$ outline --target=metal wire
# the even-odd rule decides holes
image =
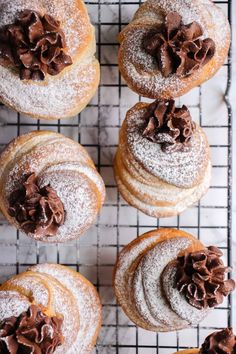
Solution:
[[[52,260],[73,267],[85,275],[93,281],[99,292],[103,303],[104,313],[104,322],[99,340],[96,349],[96,353],[149,353],[170,354],[177,350],[187,348],[191,343],[186,343],[181,332],[167,338],[161,334],[152,335],[145,343],[144,338],[147,334],[142,330],[137,328],[123,316],[113,297],[110,275],[115,259],[123,245],[129,241],[129,235],[136,237],[154,227],[165,226],[163,221],[143,217],[142,213],[133,210],[121,199],[111,175],[113,155],[117,144],[103,137],[104,131],[118,131],[124,116],[124,107],[126,107],[126,97],[122,94],[126,86],[118,72],[117,62],[113,62],[105,57],[105,53],[111,54],[117,51],[118,43],[106,41],[103,34],[105,28],[115,27],[117,33],[124,27],[123,15],[129,6],[136,7],[140,6],[141,0],[133,1],[84,1],[93,15],[97,33],[97,54],[103,71],[110,70],[117,75],[117,82],[107,83],[103,81],[99,87],[97,96],[85,110],[87,118],[91,114],[99,119],[89,122],[83,118],[83,112],[72,120],[65,120],[56,122],[40,121],[22,119],[21,115],[17,114],[16,120],[8,119],[8,113],[0,122],[1,135],[2,139],[11,129],[17,137],[23,132],[32,130],[49,129],[64,133],[69,131],[73,137],[95,155],[97,167],[105,179],[108,194],[113,196],[105,202],[104,211],[112,210],[112,217],[104,221],[102,213],[93,229],[83,239],[64,245],[49,246],[26,239],[17,230],[16,237],[12,236],[15,231],[2,220],[0,227],[1,233],[6,233],[6,237],[0,240],[0,267],[1,281],[10,276],[23,270],[32,264]],[[227,238],[227,242],[220,247],[226,253],[229,267],[231,263],[231,239],[232,207],[231,189],[232,171],[232,130],[231,126],[232,114],[231,106],[228,98],[231,82],[231,49],[228,62],[224,65],[227,71],[227,83],[224,99],[227,110],[227,124],[218,125],[202,123],[202,91],[199,87],[198,104],[190,105],[193,109],[197,109],[200,123],[205,128],[221,128],[227,130],[228,143],[211,144],[212,148],[217,150],[224,149],[227,154],[227,161],[223,164],[215,164],[212,168],[226,170],[228,183],[209,187],[214,191],[227,191],[227,203],[223,206],[212,204],[202,205],[201,201],[192,210],[197,215],[195,225],[189,224],[187,219],[183,222],[181,216],[169,221],[168,227],[180,228],[192,231],[200,239],[202,231],[220,232]],[[204,323],[187,333],[195,342],[195,346],[199,346],[204,333],[221,327],[221,323],[208,324]],[[226,211],[227,219],[225,223],[213,224],[202,221],[202,214],[206,209],[209,213],[213,209]],[[231,309],[231,296],[221,307],[214,310],[219,313],[218,319],[226,315],[226,325],[230,326],[232,322]],[[114,10],[116,20],[104,22],[104,12],[108,5]],[[231,24],[231,0],[227,1],[214,1],[226,9]],[[104,99],[104,95],[108,94],[112,89],[116,92],[117,102],[111,104]],[[114,111],[118,118],[115,122],[109,119],[104,122],[101,117]],[[89,142],[85,141],[88,130],[97,133],[97,138],[92,137]],[[112,242],[103,242],[105,232],[113,234]],[[11,255],[10,260],[3,255],[7,249]],[[21,254],[26,249],[30,250],[25,258]],[[0,116],[4,112],[10,112],[2,106]],[[129,225],[125,222],[124,213],[126,218],[132,220]],[[0,147],[4,147],[6,142],[0,140]],[[91,256],[92,250],[96,250],[95,257]],[[105,151],[109,156],[108,160],[104,158]],[[84,255],[89,249],[88,256],[85,260]],[[76,255],[71,256],[73,249]],[[124,241],[124,234],[128,236]]]

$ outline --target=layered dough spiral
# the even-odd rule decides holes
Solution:
[[[211,166],[208,141],[204,132],[200,126],[196,125],[196,130],[191,139],[191,145],[187,151],[181,151],[173,152],[169,154],[162,151],[160,144],[152,142],[142,135],[144,121],[144,117],[147,112],[149,105],[146,103],[137,103],[133,108],[128,111],[120,131],[119,143],[114,163],[114,171],[119,191],[125,200],[130,204],[148,215],[155,217],[169,217],[180,213],[200,199],[209,187],[211,172]]]
[[[157,332],[177,330],[198,324],[208,313],[209,309],[198,309],[190,305],[175,287],[173,278],[169,277],[167,264],[174,270],[171,262],[180,254],[202,250],[205,247],[191,235],[179,230],[167,229],[159,229],[145,234],[124,247],[119,256],[115,267],[114,278],[114,287],[117,300],[120,305],[126,314],[136,325],[145,329]]]
[[[35,118],[52,119],[58,119],[71,117],[79,113],[88,103],[94,94],[98,86],[100,77],[100,69],[98,61],[94,57],[96,46],[94,28],[91,24],[88,15],[86,7],[82,0],[58,1],[53,0],[49,1],[41,0],[17,0],[13,2],[10,0],[0,0],[0,28],[14,22],[15,18],[21,11],[28,10],[36,11],[42,15],[47,14],[59,21],[66,40],[67,52],[72,59],[73,64],[69,66],[56,76],[47,75],[46,80],[42,82],[20,80],[18,73],[13,70],[0,65],[0,99],[3,103],[19,112]]]
[[[0,155],[0,207],[3,214],[10,224],[14,224],[18,229],[22,227],[17,220],[9,214],[9,198],[20,187],[25,180],[25,176],[34,173],[37,177],[39,187],[50,186],[56,193],[63,205],[65,213],[64,222],[58,229],[55,235],[50,236],[33,234],[27,234],[35,239],[48,242],[64,242],[76,238],[83,233],[95,222],[97,215],[101,208],[105,197],[105,186],[92,161],[85,149],[79,144],[68,138],[60,134],[47,131],[36,131],[21,136],[12,141]]]
[[[60,265],[46,264],[42,264],[31,267],[25,272],[15,276],[1,285],[0,290],[0,322],[12,317],[18,317],[24,312],[28,310],[32,304],[41,308],[44,314],[50,318],[54,316],[62,319],[61,333],[63,337],[62,344],[56,348],[53,352],[57,354],[76,354],[87,354],[91,352],[96,342],[97,337],[101,324],[101,304],[96,290],[88,280],[78,273],[66,267]],[[1,331],[0,341],[3,340],[3,332]]]
[[[140,95],[150,98],[167,99],[180,96],[209,79],[214,75],[223,64],[226,58],[230,44],[230,29],[229,24],[222,10],[218,7],[210,0],[180,0],[176,1],[168,0],[149,0],[140,6],[131,23],[123,29],[119,36],[120,45],[119,56],[119,67],[122,75],[130,88]],[[203,31],[203,38],[209,37],[215,42],[215,53],[213,57],[207,64],[195,71],[189,76],[178,76],[174,74],[164,77],[158,69],[156,60],[144,50],[143,42],[148,33],[163,25],[166,16],[172,12],[176,12],[181,16],[184,24],[187,25],[195,21],[200,25]]]

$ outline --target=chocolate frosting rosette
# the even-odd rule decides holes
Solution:
[[[0,0],[0,99],[3,104],[19,112],[32,118],[53,120],[72,117],[81,112],[95,94],[100,81],[100,66],[95,56],[96,47],[95,30],[90,21],[86,7],[83,0],[58,0],[43,1],[39,0],[28,0],[22,1]]]
[[[122,29],[119,35],[120,46],[118,60],[120,72],[129,87],[141,96],[159,100],[176,98],[185,94],[195,87],[210,79],[224,63],[227,56],[230,44],[230,27],[227,19],[222,10],[211,0],[199,1],[148,0],[141,4],[130,23]]]
[[[181,108],[176,108],[174,99],[166,102],[164,101],[157,101],[150,105],[146,114],[145,115],[144,119],[146,119],[147,124],[143,132],[143,136],[156,143],[160,144],[163,151],[168,153],[169,152],[179,151],[184,150],[191,145],[191,138],[195,131],[196,126],[192,119],[191,115],[187,107],[183,105]]]
[[[228,296],[235,288],[235,282],[231,279],[225,281],[225,275],[232,270],[228,267],[225,267],[221,258],[223,254],[219,248],[211,246],[203,250],[191,253],[186,253],[184,256],[178,257],[176,267],[177,265],[176,283],[177,289],[184,294],[188,302],[193,306],[200,309],[215,307],[223,302],[224,296]]]
[[[145,37],[143,42],[144,48],[148,53],[157,59],[157,65],[163,76],[167,77],[172,74],[176,74],[181,77],[191,75],[194,71],[198,70],[209,62],[213,57],[215,53],[215,42],[210,38],[202,39],[203,31],[200,25],[195,21],[186,25],[182,24],[182,17],[176,12],[171,12],[167,14],[164,24],[155,32]]]
[[[105,188],[104,183],[88,153],[80,144],[60,134],[48,131],[35,131],[18,137],[8,144],[0,155],[0,198],[1,210],[7,221],[28,236],[35,240],[50,243],[65,242],[77,238],[88,230],[95,221],[104,201],[105,195]]]
[[[190,206],[197,202],[205,193],[210,185],[211,171],[210,151],[207,138],[202,128],[195,122],[188,107],[184,105],[178,107],[174,100],[157,100],[150,104],[141,102],[137,104],[128,111],[120,131],[119,141],[114,164],[114,172],[119,191],[128,203],[148,215],[155,217],[167,217],[177,215]]]
[[[21,229],[27,234],[37,235],[37,237],[54,236],[57,234],[58,228],[64,224],[65,216],[64,206],[54,189],[50,185],[40,188],[38,185],[35,173],[33,173],[27,177],[20,188],[12,192],[9,198],[9,214],[16,219],[19,224]]]
[[[222,330],[214,332],[207,337],[201,347],[200,350],[199,354],[208,354],[209,352],[213,354],[221,353],[226,354],[234,354],[236,351],[236,337],[234,333],[233,332],[232,328],[226,328]]]
[[[95,345],[98,334],[101,324],[101,304],[96,290],[90,282],[80,274],[64,266],[53,264],[40,264],[30,268],[26,271],[11,278],[0,286],[0,354],[73,354],[77,353],[82,354],[90,353]]]
[[[39,306],[31,305],[28,310],[22,313],[17,317],[13,316],[5,319],[0,323],[0,352],[3,354],[28,353],[26,352],[42,354],[43,353],[49,354],[50,353],[54,353],[58,347],[62,345],[64,339],[62,333],[62,328],[63,318],[57,317],[56,316],[50,317],[45,314]]]
[[[25,80],[35,80],[37,81],[44,80],[47,74],[52,75],[57,75],[66,67],[72,64],[72,58],[65,52],[66,44],[65,36],[60,27],[60,22],[48,14],[41,16],[38,12],[31,10],[24,10],[18,15],[13,24],[6,25],[0,29],[0,64],[7,67],[10,66],[19,70],[20,79]]]
[[[118,257],[114,273],[114,287],[117,300],[128,317],[138,326],[151,331],[160,332],[173,331],[198,325],[211,311],[215,307],[221,304],[225,298],[235,289],[235,281],[226,277],[230,269],[225,266],[221,258],[223,253],[216,247],[211,246],[207,248],[193,236],[183,231],[174,229],[157,229],[146,233],[124,247]],[[212,340],[208,340],[208,342],[212,345]],[[208,343],[203,348],[209,347]],[[203,351],[203,354],[209,353]]]

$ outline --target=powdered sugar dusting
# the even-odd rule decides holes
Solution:
[[[7,175],[4,178],[4,200],[7,206],[10,194],[21,185],[26,175],[34,172],[38,178],[38,182],[40,186],[50,185],[56,191],[64,206],[65,212],[65,223],[60,227],[56,236],[43,238],[47,242],[64,242],[77,237],[88,229],[95,220],[105,198],[105,189],[103,181],[101,177],[96,170],[92,161],[85,149],[79,144],[59,134],[51,132],[41,132],[37,134],[35,132],[24,135],[29,139],[22,145],[16,143],[20,137],[12,142],[3,153],[8,160],[11,154],[13,161],[10,166],[0,165],[0,170],[1,176]],[[36,235],[28,235],[34,238]],[[15,223],[14,218],[10,221]],[[6,160],[2,158],[2,162]]]
[[[69,165],[66,164],[62,165],[55,165],[52,167],[43,171],[43,174],[39,176],[39,184],[41,187],[49,185],[56,191],[64,206],[66,212],[65,217],[65,222],[58,230],[56,237],[45,237],[45,241],[54,242],[64,242],[70,239],[74,238],[83,233],[94,223],[97,216],[97,207],[99,210],[103,201],[99,200],[100,193],[104,196],[104,186],[101,178],[93,168],[81,165]],[[95,190],[98,186],[99,190]]]
[[[27,114],[31,113],[43,117],[50,117],[54,118],[62,116],[66,116],[73,106],[78,105],[78,102],[84,102],[90,98],[91,92],[97,73],[97,65],[93,60],[92,62],[75,64],[57,77],[48,77],[48,81],[46,85],[28,84],[20,80],[17,73],[12,72],[6,68],[0,66],[0,96],[7,105],[16,107],[18,111],[24,112]]]
[[[94,92],[99,70],[98,63],[93,56],[95,49],[94,29],[91,25],[86,11],[82,2],[75,0],[46,1],[26,0],[23,3],[21,0],[7,1],[0,0],[0,27],[13,22],[18,12],[28,8],[43,13],[47,13],[60,20],[62,29],[65,33],[68,53],[72,58],[74,64],[55,77],[48,75],[47,80],[43,83],[34,83],[21,81],[17,72],[8,69],[0,65],[0,97],[6,105],[12,106],[17,110],[23,113],[48,118],[67,117],[77,107],[81,105],[86,105]]]
[[[72,292],[77,302],[78,310],[78,315],[80,319],[80,328],[75,342],[68,352],[68,354],[73,354],[77,353],[82,354],[86,354],[91,351],[95,341],[98,329],[100,327],[101,307],[98,295],[94,287],[78,273],[76,273],[62,266],[56,265],[42,264],[44,265],[36,265],[30,269],[36,272],[45,273],[51,275],[64,285],[68,289]],[[57,350],[56,353],[60,353]]]
[[[171,309],[167,300],[162,293],[161,276],[164,269],[169,262],[177,257],[178,253],[191,245],[191,240],[187,238],[177,238],[158,243],[155,247],[145,253],[135,271],[133,281],[133,287],[135,303],[140,315],[146,320],[155,326],[155,322],[156,320],[171,328],[176,329],[186,327],[189,323],[183,320]]]
[[[144,121],[143,117],[147,111],[147,107],[140,109],[139,103],[127,113],[126,120],[127,127],[124,135],[127,134],[124,144],[127,144],[127,148],[133,156],[148,172],[166,182],[179,187],[189,188],[197,184],[202,178],[208,164],[209,156],[209,149],[207,140],[205,134],[198,125],[195,132],[191,139],[191,145],[187,152],[174,152],[169,154],[162,151],[160,144],[154,143],[142,136],[143,127]]]
[[[0,320],[13,316],[19,317],[25,310],[26,312],[32,303],[33,303],[43,307],[43,311],[47,310],[52,314],[63,317],[63,322],[62,327],[64,339],[63,346],[57,349],[56,353],[64,354],[66,349],[72,345],[76,338],[79,327],[79,318],[76,316],[77,312],[76,302],[71,295],[70,291],[52,278],[43,274],[32,275],[32,273],[26,272],[17,276],[3,284],[2,288],[0,288]],[[17,289],[21,292],[22,291],[27,294],[27,298],[19,293],[10,291],[1,291],[1,289],[7,288],[12,288]]]
[[[43,305],[41,306],[47,307],[49,302],[50,302],[50,293],[48,288],[46,288],[44,282],[42,282],[40,278],[36,278],[34,277],[30,274],[26,274],[22,277],[18,276],[13,277],[2,285],[0,291],[1,289],[5,290],[9,287],[14,289],[15,290],[19,289],[24,289],[24,292],[26,292],[28,297],[29,297],[30,302],[34,301],[38,304]]]
[[[176,270],[175,263],[170,263],[164,270],[162,274],[162,279],[163,289],[168,300],[173,310],[183,319],[187,320],[191,326],[196,325],[206,317],[210,310],[204,308],[200,310],[189,304],[186,300],[185,296],[179,292],[175,285],[176,274]]]
[[[116,161],[115,164],[115,176],[119,191],[127,202],[136,208],[153,217],[165,217],[177,215],[198,201],[210,186],[211,174],[211,166],[209,162],[203,181],[196,187],[182,190],[177,188],[174,192],[169,185],[165,186],[162,183],[162,186],[157,185],[156,189],[152,188],[158,193],[158,197],[155,201],[155,193],[150,192],[148,181],[144,184],[140,183],[127,173],[124,178],[116,166]],[[135,185],[135,189],[130,189],[128,185]],[[171,192],[171,197],[168,199],[169,192]],[[153,200],[147,200],[147,198],[153,198]],[[166,205],[163,204],[164,201]]]
[[[13,291],[4,291],[0,289],[0,322],[12,316],[18,317],[19,315],[25,311],[27,311],[30,306],[30,302],[28,300],[26,296],[21,295],[17,292]]]
[[[11,157],[10,165],[5,172],[6,166],[4,163],[4,157],[2,157],[0,167],[1,176],[2,175],[7,172],[8,176],[6,179],[5,192],[7,198],[13,190],[19,187],[25,175],[33,172],[37,175],[46,167],[52,164],[56,164],[68,162],[76,162],[84,164],[88,164],[93,166],[93,162],[84,148],[79,144],[63,136],[63,135],[48,131],[34,132],[23,135],[20,137],[13,140],[3,152],[8,160],[10,155]],[[27,140],[23,143],[18,141],[27,137]]]
[[[230,30],[228,22],[221,9],[214,4],[211,0],[194,1],[190,0],[181,0],[177,1],[167,0],[147,0],[139,9],[134,18],[134,22],[127,26],[123,31],[125,39],[121,41],[121,57],[124,61],[120,67],[122,73],[130,82],[131,88],[143,95],[150,98],[161,97],[176,97],[190,89],[194,80],[197,85],[201,75],[201,68],[188,78],[180,78],[175,75],[164,78],[158,70],[155,59],[147,53],[143,48],[143,40],[152,27],[154,28],[164,22],[165,15],[170,12],[174,11],[179,13],[182,17],[184,24],[188,24],[194,21],[198,22],[204,30],[203,38],[209,37],[213,39],[216,45],[216,52],[214,58],[214,65],[207,64],[208,68],[205,72],[205,77],[199,81],[208,80],[225,60],[223,52],[227,52],[229,46],[230,36]]]
[[[147,214],[154,217],[165,217],[177,215],[200,199],[209,187],[211,176],[211,163],[209,153],[209,145],[204,131],[197,125],[194,133],[190,141],[190,146],[183,151],[179,151],[170,153],[163,152],[160,144],[152,142],[143,136],[144,124],[144,117],[147,112],[148,104],[142,103],[138,103],[133,108],[128,111],[124,122],[121,128],[119,145],[115,159],[114,168],[115,176],[119,190],[126,201],[130,204]]]
[[[101,322],[101,307],[98,295],[92,284],[79,274],[66,267],[58,265],[41,264],[31,267],[26,272],[16,276],[4,283],[0,289],[0,320],[13,316],[18,316],[28,309],[32,303],[42,306],[51,314],[63,317],[62,332],[64,339],[63,345],[57,348],[55,354],[76,354],[74,353],[86,354],[91,351],[96,339]],[[4,291],[5,288],[11,289],[11,287],[27,294],[27,298],[16,291]]]
[[[57,1],[53,0],[47,1],[27,0],[21,1],[23,0],[0,0],[0,27],[14,22],[15,19],[19,12],[28,9],[36,11],[42,14],[46,13],[50,15],[59,20],[61,24],[61,28],[65,34],[67,47],[69,55],[73,57],[80,46],[84,45],[84,41],[89,32],[92,30],[87,13],[81,10],[81,3],[78,7],[78,0],[61,0]]]
[[[125,247],[120,254],[116,268],[114,283],[117,297],[120,304],[130,319],[140,326],[143,322],[150,330],[157,331],[168,331],[188,327],[192,322],[196,323],[196,315],[189,313],[189,316],[183,317],[174,308],[170,306],[169,298],[165,297],[162,288],[162,274],[166,267],[171,261],[175,260],[180,251],[182,251],[192,245],[193,240],[187,237],[178,236],[177,229],[175,237],[169,238],[168,230],[163,240],[158,237],[162,237],[162,229],[150,233]],[[207,313],[202,310],[200,318],[198,315],[198,323]],[[190,304],[185,301],[181,303],[182,308]],[[174,283],[167,284],[172,287]],[[172,302],[175,302],[173,297]]]
[[[160,234],[157,229],[156,234],[146,238],[139,239],[139,241],[127,249],[128,248],[124,248],[119,255],[118,261],[117,265],[115,269],[114,280],[114,284],[117,298],[119,303],[129,318],[135,323],[139,322],[139,326],[141,326],[140,317],[137,312],[136,307],[133,300],[133,263],[141,256],[145,249],[149,247],[156,242],[157,242]]]
[[[45,273],[37,273],[37,277],[38,277],[45,281],[50,287],[50,299],[51,303],[47,305],[53,308],[54,315],[63,317],[62,332],[64,339],[62,346],[58,347],[55,352],[57,354],[64,354],[73,344],[76,339],[79,329],[80,325],[80,318],[78,314],[78,310],[77,303],[75,298],[71,292],[71,289],[65,287],[63,283],[59,282],[52,276]]]

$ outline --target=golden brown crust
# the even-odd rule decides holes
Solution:
[[[83,291],[86,305],[82,303],[80,299],[78,300],[83,311],[87,313],[91,312],[90,320],[87,321],[87,325],[85,322],[81,323],[81,333],[77,340],[79,343],[72,348],[69,354],[74,354],[74,352],[81,354],[87,354],[91,352],[96,343],[99,332],[101,328],[102,322],[102,307],[99,296],[95,287],[91,283],[91,282],[78,272],[75,271],[65,266],[60,265],[56,264],[44,264],[30,267],[30,270],[37,273],[37,272],[42,273],[46,272],[48,274],[55,273],[58,280],[62,279],[62,283],[66,279],[72,282],[77,292]],[[85,342],[84,345],[80,343],[83,338]],[[94,327],[92,333],[89,335],[92,326]],[[63,284],[67,286],[67,283]]]
[[[21,306],[21,302],[28,300],[30,304],[39,305],[47,316],[58,316],[63,317],[63,323],[62,328],[64,339],[63,345],[57,348],[55,354],[71,354],[75,353],[83,354],[87,354],[91,352],[95,344],[101,325],[101,305],[97,291],[88,280],[78,273],[66,267],[60,265],[46,264],[40,264],[32,267],[25,272],[11,278],[0,287],[1,300],[1,310],[4,311],[4,305],[7,309],[7,304],[12,297],[16,298],[14,306]],[[15,314],[15,308],[12,308],[12,314]],[[1,312],[1,319],[6,318]],[[8,317],[10,317],[9,312],[11,309],[8,308]],[[19,294],[17,299],[15,294]]]
[[[0,1],[0,27],[14,20],[16,14],[20,11],[27,9],[31,9],[37,11],[42,14],[47,13],[58,19],[61,23],[61,27],[65,34],[68,53],[72,58],[73,64],[55,76],[48,76],[44,82],[21,81],[17,73],[0,66],[0,98],[1,102],[19,112],[34,118],[51,120],[71,117],[78,114],[88,103],[95,93],[99,84],[100,76],[100,67],[99,62],[95,59],[94,54],[96,50],[94,27],[91,25],[86,6],[82,0],[72,0],[69,5],[65,0],[45,2],[46,1],[26,0],[24,2],[17,0],[13,7],[11,0]]]
[[[0,100],[3,104],[12,109],[31,118],[48,120],[52,120],[70,118],[80,113],[88,104],[96,92],[100,81],[100,64],[95,58],[92,62],[85,65],[80,70],[75,73],[80,79],[86,77],[88,70],[93,72],[91,79],[88,84],[83,87],[80,81],[74,84],[74,91],[77,91],[77,94],[64,110],[54,114],[52,110],[46,114],[42,113],[36,113],[30,109],[19,108],[18,103],[14,103],[5,98],[3,95],[0,95]],[[60,100],[67,100],[66,96],[61,95]],[[44,101],[45,106],[47,105],[47,101]],[[55,92],[57,89],[55,87]]]
[[[208,80],[215,75],[215,74],[224,63],[230,46],[230,30],[228,22],[222,11],[210,0],[205,1],[199,0],[195,0],[191,2],[181,2],[149,0],[142,5],[136,13],[133,20],[119,35],[120,47],[118,60],[121,73],[130,88],[140,95],[150,98],[167,99],[183,95],[193,88]],[[151,62],[149,57],[142,48],[142,39],[146,32],[163,22],[166,14],[171,11],[176,11],[180,13],[185,23],[190,18],[200,23],[207,35],[215,41],[216,45],[216,52],[213,58],[203,67],[191,76],[184,78],[178,78],[174,75],[165,79]]]
[[[55,279],[52,277],[34,273],[32,272],[26,272],[15,276],[0,286],[0,291],[15,291],[28,299],[33,304],[41,306],[45,314],[51,317],[53,316],[64,317],[64,326],[68,326],[70,321],[68,317],[66,317],[66,310],[72,315],[71,319],[76,319],[73,324],[73,329],[70,325],[63,347],[64,350],[68,350],[76,339],[77,333],[79,331],[80,321],[75,299],[71,292]],[[47,302],[43,296],[41,297],[37,291],[39,288],[42,294],[47,293]],[[63,305],[59,310],[58,303],[58,298],[60,298],[60,304],[63,300]]]
[[[29,174],[34,172],[42,185],[50,184],[57,193],[61,200],[64,206],[66,214],[65,224],[58,228],[57,235],[50,237],[40,237],[38,238],[34,235],[28,235],[46,242],[64,242],[70,239],[76,238],[87,230],[95,220],[102,206],[105,196],[105,189],[104,184],[91,159],[85,150],[81,145],[62,135],[57,133],[46,131],[36,131],[20,136],[11,142],[0,155],[0,207],[3,214],[7,220],[18,228],[20,227],[16,220],[9,215],[8,210],[9,204],[8,200],[11,193],[21,185],[25,175]],[[87,207],[82,209],[85,202]]]
[[[116,297],[119,304],[128,317],[138,326],[147,330],[154,331],[167,331],[174,330],[174,328],[162,325],[156,326],[151,325],[146,319],[141,316],[137,308],[137,303],[135,302],[132,284],[136,269],[142,258],[152,249],[157,245],[164,241],[181,238],[190,240],[191,245],[181,251],[192,252],[200,250],[204,247],[198,240],[191,235],[181,230],[169,229],[158,229],[146,233],[134,240],[123,248],[118,258],[114,268],[113,279],[113,284]],[[181,328],[181,324],[179,328]]]
[[[186,153],[179,152],[171,154],[163,153],[159,144],[151,142],[142,136],[143,117],[148,107],[148,103],[138,103],[128,111],[125,119],[120,130],[119,143],[114,162],[114,173],[118,188],[123,198],[130,204],[148,215],[155,217],[167,217],[177,215],[200,199],[204,195],[208,188],[210,183],[211,170],[210,153],[209,145],[204,131],[197,125],[191,141],[191,147]]]

